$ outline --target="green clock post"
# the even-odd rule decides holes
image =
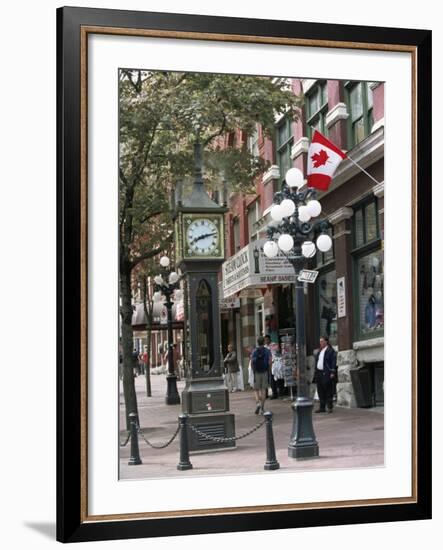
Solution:
[[[186,374],[186,386],[182,394],[182,412],[189,414],[189,424],[197,430],[189,429],[189,451],[208,451],[235,447],[235,441],[215,441],[209,438],[230,438],[235,436],[235,424],[234,415],[229,413],[229,395],[223,380],[218,282],[218,277],[221,265],[224,260],[224,215],[228,210],[211,199],[204,188],[202,173],[201,146],[198,142],[195,146],[195,178],[192,191],[189,197],[177,196],[175,214],[175,241],[177,265],[184,274],[186,309],[186,362],[188,366]]]

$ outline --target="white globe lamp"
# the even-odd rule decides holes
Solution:
[[[175,272],[171,272],[169,276],[169,283],[172,284],[176,283],[178,281],[179,277],[177,273]]]
[[[269,258],[273,258],[277,256],[279,251],[279,247],[275,241],[267,241],[264,245],[263,250],[265,255]]]
[[[295,206],[294,202],[290,199],[285,199],[280,203],[280,207],[283,214],[283,217],[290,217],[295,211]]]
[[[303,174],[298,168],[291,168],[287,171],[285,179],[287,184],[290,188],[297,188],[302,187],[304,183],[304,179]]]
[[[302,253],[304,257],[309,258],[313,257],[315,255],[316,251],[316,247],[314,243],[310,241],[307,241],[302,244]]]
[[[159,275],[158,275],[154,277],[154,280],[157,285],[162,285],[164,283],[163,278]]]
[[[160,264],[161,266],[166,268],[167,267],[170,265],[170,261],[168,257],[166,256],[164,256],[160,258]]]
[[[330,250],[332,246],[332,240],[330,236],[326,234],[321,234],[317,239],[316,244],[318,249],[322,252],[326,252]]]
[[[279,204],[275,204],[271,207],[270,214],[273,221],[280,222],[283,218],[283,212],[281,207]]]
[[[307,206],[300,206],[298,214],[299,220],[304,223],[309,221],[311,217],[309,210]]]
[[[321,206],[320,202],[316,200],[310,200],[306,205],[311,217],[316,217],[320,215],[322,209]]]
[[[294,241],[291,235],[287,234],[283,234],[279,237],[278,242],[278,247],[284,252],[288,252],[293,248],[294,242]]]

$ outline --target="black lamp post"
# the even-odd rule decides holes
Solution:
[[[295,321],[297,380],[297,397],[293,405],[293,427],[288,452],[289,457],[300,459],[316,457],[319,453],[318,443],[315,436],[312,418],[313,401],[310,396],[309,386],[306,369],[306,344],[303,282],[299,280],[300,272],[304,268],[306,259],[314,256],[317,248],[324,253],[332,247],[332,240],[326,232],[330,224],[326,219],[311,222],[311,218],[317,217],[321,212],[321,205],[315,198],[316,190],[308,187],[304,192],[297,189],[303,185],[303,174],[297,168],[291,168],[287,173],[281,190],[274,195],[274,203],[270,213],[273,220],[267,230],[269,240],[264,244],[264,254],[269,257],[276,257],[281,250],[293,267],[295,275]],[[315,243],[310,240],[319,234]]]
[[[168,364],[167,385],[167,391],[165,399],[166,404],[171,405],[180,404],[180,397],[177,388],[177,378],[175,371],[173,348],[172,310],[173,304],[172,296],[175,294],[175,300],[180,299],[180,278],[176,272],[167,270],[170,264],[170,260],[167,256],[163,256],[160,260],[160,264],[162,268],[162,273],[154,278],[155,283],[154,288],[155,292],[154,297],[154,302],[159,302],[164,299],[164,304],[167,310],[168,351]]]

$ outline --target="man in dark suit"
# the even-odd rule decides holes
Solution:
[[[337,370],[336,365],[336,354],[334,349],[330,345],[328,336],[322,336],[319,341],[320,345],[320,350],[316,357],[316,365],[314,379],[317,385],[317,391],[320,402],[320,407],[314,412],[319,413],[332,413],[333,407],[334,384],[336,379],[336,374]]]

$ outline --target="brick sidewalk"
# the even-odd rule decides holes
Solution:
[[[273,411],[273,426],[277,459],[280,464],[280,472],[305,470],[372,467],[384,465],[384,416],[382,408],[368,409],[348,409],[336,407],[333,414],[314,414],[314,428],[320,451],[318,458],[301,461],[288,457],[287,449],[292,429],[293,415],[290,399],[266,400],[266,410]],[[179,437],[164,450],[154,450],[140,438],[139,442],[142,465],[128,466],[131,445],[120,448],[120,479],[130,479],[252,473],[262,473],[266,457],[265,426],[238,442],[235,450],[191,454],[192,470],[180,472],[176,469],[179,458]],[[174,435],[182,405],[165,405],[166,375],[151,375],[153,397],[146,398],[144,375],[135,378],[141,428],[146,438],[155,445],[164,444]],[[254,414],[255,402],[252,389],[230,394],[230,412],[235,414],[236,435],[242,435],[264,419]],[[127,434],[124,419],[124,400],[120,393],[120,426],[124,428],[120,433],[120,440],[124,442]],[[179,394],[184,388],[185,382],[181,380],[178,384]]]

